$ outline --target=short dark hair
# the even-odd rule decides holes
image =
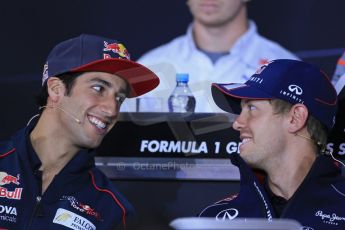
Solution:
[[[313,140],[320,151],[324,151],[326,147],[327,141],[327,130],[325,126],[317,119],[313,116],[309,114],[306,124],[309,135],[310,133],[310,138]],[[277,99],[272,99],[270,101],[276,114],[284,114],[290,111],[290,110],[293,105],[290,103],[283,100]]]
[[[63,82],[66,88],[66,95],[69,96],[71,92],[76,78],[85,72],[78,72],[74,73],[68,72],[55,76],[58,78]],[[47,88],[47,81],[46,81],[43,86],[40,92],[37,96],[36,99],[36,103],[37,103],[39,107],[45,106],[47,103],[48,96],[49,96]]]

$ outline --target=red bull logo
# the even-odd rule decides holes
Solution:
[[[85,210],[86,211],[93,211],[93,210],[90,206],[79,203],[79,207]]]
[[[95,216],[99,221],[101,218],[99,213],[98,213],[88,205],[83,204],[79,203],[79,207],[85,211],[86,213],[87,214],[93,216]]]
[[[259,60],[259,65],[261,65],[259,66],[264,65],[269,63],[269,60],[265,58],[263,58]]]
[[[6,188],[0,186],[0,198],[4,198],[11,199],[20,200],[21,198],[22,190],[24,189],[20,188],[15,188],[15,190],[14,191],[10,191]]]
[[[261,65],[256,71],[255,74],[261,74],[261,73],[269,64],[273,62],[274,61],[269,61],[262,59],[259,61],[265,64]]]
[[[19,182],[20,175],[19,173],[16,177],[6,173],[7,172],[0,172],[0,186],[3,185],[10,184],[12,183],[17,185],[21,184]]]
[[[71,204],[72,207],[78,210],[83,213],[86,213],[88,215],[93,216],[98,220],[102,221],[101,215],[92,208],[89,205],[78,202],[75,197],[71,196],[64,196],[60,199],[63,200],[68,200]]]
[[[129,60],[130,60],[130,56],[127,50],[123,44],[119,43],[111,43],[109,44],[108,42],[104,41],[104,47],[103,51],[111,51],[118,54],[120,57],[125,58]],[[106,55],[107,58],[109,58],[109,55]]]

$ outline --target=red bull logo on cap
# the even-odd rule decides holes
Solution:
[[[269,61],[265,60],[267,61],[263,62],[263,66],[262,64],[256,71],[255,74],[261,74],[261,73],[269,64],[273,62],[274,61]]]
[[[263,58],[259,60],[259,65],[264,65],[270,62],[269,61],[269,60],[265,58]]]
[[[21,184],[19,182],[20,175],[18,174],[16,177],[6,173],[7,172],[0,172],[0,186],[3,185],[11,184],[12,183],[17,185]]]
[[[105,41],[104,42],[104,47],[103,51],[111,51],[118,54],[120,57],[125,58],[129,60],[130,60],[130,56],[126,48],[123,44],[119,43],[109,43]],[[111,57],[112,56],[108,54],[105,54],[104,57],[107,58]]]

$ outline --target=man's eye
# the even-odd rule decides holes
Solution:
[[[253,105],[248,105],[249,110],[256,110],[256,107]]]
[[[92,87],[94,90],[98,92],[102,92],[103,91],[103,87],[101,86],[97,85]]]
[[[115,98],[115,99],[118,103],[122,104],[126,97],[122,95],[117,95]]]

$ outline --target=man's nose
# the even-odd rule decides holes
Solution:
[[[108,97],[103,100],[102,99],[101,107],[101,111],[107,115],[107,116],[111,117],[116,116],[119,110],[119,102],[112,97]]]
[[[245,117],[242,111],[237,118],[235,120],[232,125],[232,126],[235,130],[240,131],[245,125]]]

